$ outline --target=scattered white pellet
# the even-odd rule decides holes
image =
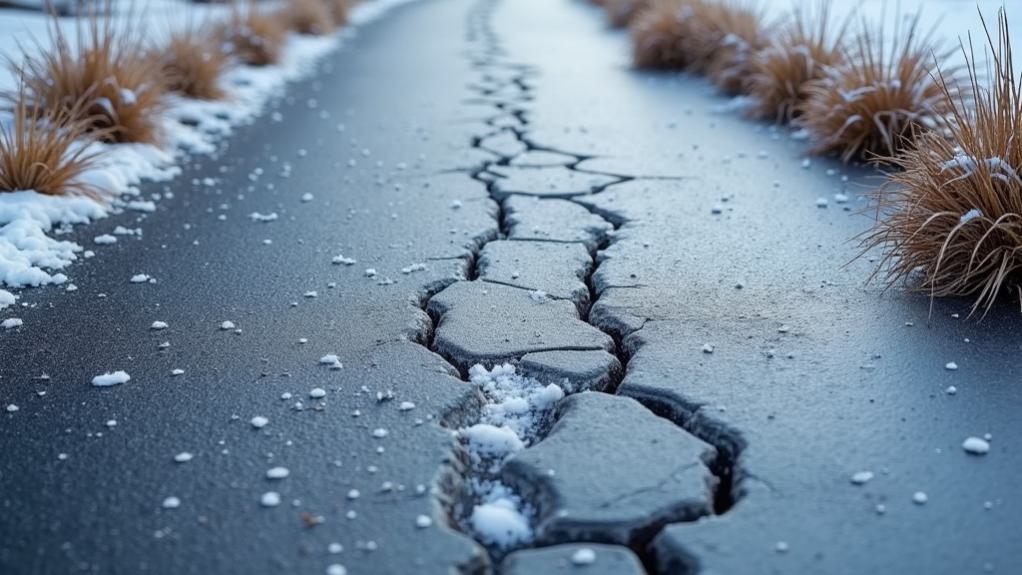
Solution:
[[[462,201],[457,199],[456,199],[451,202],[450,208],[455,209],[460,209],[463,205]]]
[[[328,552],[332,554],[337,554],[343,552],[343,545],[337,542],[333,542],[328,545]]]
[[[130,283],[143,283],[147,282],[151,279],[149,275],[142,273],[144,274],[138,274],[134,275],[129,279]]]
[[[179,507],[181,502],[179,498],[171,496],[164,499],[161,506],[165,509],[175,509]]]
[[[180,369],[174,369],[170,372],[172,376],[179,376],[185,374],[184,370]]]
[[[318,362],[320,365],[324,365],[329,366],[330,369],[339,369],[343,368],[343,365],[339,358],[336,354],[328,354],[321,357]]]
[[[275,507],[279,505],[281,501],[280,495],[276,492],[271,491],[263,494],[260,499],[260,504],[264,507]]]
[[[381,428],[377,428],[372,432],[373,438],[386,438],[389,433],[387,429]]]
[[[311,193],[306,193],[301,196],[301,201],[304,202],[311,202],[314,198],[313,194]]]
[[[945,390],[948,395],[954,395],[957,393],[957,389],[955,385],[950,385]]]
[[[10,413],[13,413],[19,411],[20,407],[15,404],[11,403],[13,404],[8,404],[6,407],[6,411]]]
[[[702,347],[702,352],[706,354],[712,354],[714,351],[714,346],[711,344],[704,344]]]
[[[425,515],[419,515],[416,519],[416,526],[419,528],[429,528],[432,524],[432,519]]]
[[[404,401],[399,404],[399,411],[409,411],[415,409],[415,403],[408,401]]]
[[[102,387],[111,386],[125,383],[130,380],[130,376],[123,370],[112,372],[108,372],[98,376],[96,376],[91,380],[92,385]]]
[[[596,555],[594,550],[590,548],[581,548],[574,553],[571,557],[572,564],[579,566],[589,565],[594,563],[596,559]]]
[[[958,369],[958,365],[954,362],[949,362],[945,364],[945,369],[950,371],[954,371]]]
[[[829,205],[829,201],[825,198],[818,198],[815,203],[815,205],[819,208],[825,208]]]
[[[779,553],[785,553],[789,550],[789,546],[787,542],[783,541],[778,541],[775,545],[775,550]]]
[[[189,452],[182,452],[174,455],[174,461],[178,463],[182,463],[190,461],[193,459],[193,455]]]
[[[968,437],[962,444],[963,449],[968,453],[974,455],[984,455],[988,453],[990,449],[989,442],[979,437]]]
[[[268,418],[261,416],[255,416],[249,421],[254,428],[259,429],[265,427],[269,422]]]
[[[306,298],[314,298],[318,297],[318,292],[314,290],[311,290],[306,292],[302,295]]]
[[[267,214],[262,214],[258,212],[254,212],[249,214],[249,218],[254,222],[261,222],[265,223],[274,221],[278,219],[278,214],[274,212]]]
[[[224,320],[219,326],[220,330],[226,331],[235,329],[236,327],[234,323],[228,320]]]
[[[94,243],[98,245],[107,245],[112,244],[117,242],[117,238],[115,236],[108,234],[103,234],[94,238]]]
[[[854,473],[851,477],[851,482],[856,485],[863,485],[873,479],[874,473],[870,471],[861,471]]]
[[[279,466],[268,469],[265,476],[269,479],[283,479],[289,476],[289,470],[284,467]]]
[[[919,505],[923,505],[927,503],[928,497],[926,493],[921,491],[916,491],[913,495],[912,499],[915,504]]]
[[[326,574],[329,575],[347,575],[348,571],[342,564],[332,564],[327,567]]]
[[[23,320],[19,318],[8,318],[3,321],[0,325],[5,329],[12,329],[23,325]]]
[[[340,254],[338,254],[332,258],[332,263],[336,265],[340,265],[342,264],[348,266],[355,265],[353,264],[357,263],[355,259],[346,257]]]
[[[310,390],[309,395],[311,398],[316,399],[322,398],[326,396],[326,390],[317,387]]]
[[[529,292],[529,298],[533,301],[538,303],[542,303],[547,301],[547,293],[541,290],[535,290]]]
[[[166,322],[160,321],[154,321],[151,325],[151,330],[161,330],[165,329],[169,326]]]
[[[347,494],[347,498],[351,500],[359,499],[360,495],[360,494],[359,490],[355,489],[351,489]]]
[[[372,278],[376,276],[377,272],[375,268],[367,268],[364,273],[366,277]]]

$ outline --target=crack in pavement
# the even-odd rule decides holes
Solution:
[[[538,196],[538,202],[567,201],[582,208],[608,224],[614,231],[598,234],[595,249],[585,246],[593,261],[582,279],[590,295],[584,305],[579,305],[579,319],[613,339],[610,351],[621,367],[608,371],[607,393],[616,395],[628,369],[628,360],[642,343],[637,335],[650,319],[645,317],[637,329],[624,330],[625,323],[608,316],[609,312],[593,313],[600,299],[593,277],[601,262],[600,253],[615,243],[614,232],[629,222],[628,218],[581,200],[617,185],[645,177],[639,175],[611,174],[578,168],[581,163],[591,158],[530,141],[528,111],[516,105],[534,99],[535,88],[526,80],[538,72],[531,66],[503,61],[506,56],[489,24],[498,0],[479,0],[468,16],[467,40],[483,47],[467,54],[474,69],[481,71],[481,81],[466,86],[477,95],[464,101],[491,105],[499,112],[482,121],[488,126],[503,121],[515,123],[471,137],[470,147],[495,154],[496,160],[482,162],[475,170],[461,170],[486,187],[497,208],[493,215],[498,233],[477,242],[466,262],[465,281],[502,285],[522,291],[528,288],[488,279],[480,280],[479,259],[485,244],[498,239],[513,239],[517,242],[586,243],[577,241],[524,238],[509,238],[509,216],[506,203],[511,197]],[[745,445],[739,432],[702,413],[702,406],[684,404],[678,398],[656,397],[628,393],[649,413],[714,447],[708,460],[683,463],[674,467],[685,471],[704,463],[715,479],[710,502],[712,514],[726,513],[741,495],[739,457]],[[615,181],[590,184],[586,191],[546,194],[501,191],[496,183],[509,177],[499,171],[503,169],[540,171],[551,167],[511,166],[515,158],[531,152],[547,152],[573,158],[568,164],[553,167],[567,173],[608,177]],[[473,537],[472,531],[466,527],[465,509],[472,509],[464,488],[470,468],[466,446],[456,443],[454,459],[442,475],[435,497],[448,514],[448,525]],[[448,311],[431,305],[434,298],[458,281],[432,287],[421,295],[419,304],[429,319],[416,341],[447,360],[467,382],[467,364],[483,363],[492,366],[501,361],[472,355],[463,349],[461,360],[449,349],[437,347],[436,334]],[[690,502],[680,501],[673,508],[646,518],[640,527],[630,532],[626,543],[639,557],[649,573],[657,570],[650,543],[668,524],[695,520],[706,513],[693,513]],[[441,424],[453,431],[468,422],[478,421],[485,401],[481,390],[468,403],[442,418]],[[464,572],[501,572],[500,561],[512,550],[554,544],[545,540],[505,550],[479,542],[489,552],[489,566],[463,566]],[[543,508],[543,485],[517,485],[526,501],[535,506],[537,517],[548,517],[557,510]],[[526,354],[551,351],[595,350],[599,347],[555,345],[511,353],[508,359],[517,363]],[[596,527],[571,540],[576,543],[613,540]],[[542,442],[556,422],[557,414],[540,429],[533,447]],[[676,471],[661,484],[668,484],[680,471]],[[656,176],[647,179],[694,179]],[[492,146],[497,138],[505,139],[502,145]],[[645,490],[662,489],[660,483]],[[619,497],[635,497],[633,491]]]

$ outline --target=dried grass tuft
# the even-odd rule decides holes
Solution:
[[[602,0],[602,1],[608,21],[613,27],[625,27],[650,3],[649,0]]]
[[[713,3],[705,3],[700,19],[703,23],[698,28],[697,41],[700,45],[700,53],[710,53],[705,71],[719,89],[727,93],[739,93],[743,91],[752,72],[753,56],[766,46],[766,32],[763,28],[763,14],[754,0],[720,0]]]
[[[88,105],[88,100],[83,100],[67,108],[45,109],[28,105],[24,98],[19,98],[13,110],[13,121],[0,124],[0,193],[30,190],[47,195],[84,195],[97,198],[100,191],[80,179],[84,172],[93,167],[98,157],[98,152],[88,147],[88,143],[95,140],[97,134],[87,118],[83,119],[81,110]]]
[[[789,122],[795,118],[799,108],[808,97],[807,88],[810,82],[822,80],[828,68],[834,68],[840,64],[847,26],[847,20],[838,27],[830,17],[831,0],[820,0],[815,9],[796,8],[791,19],[780,29],[777,37],[764,49],[756,53],[752,59],[749,80],[746,87],[756,103],[749,111],[750,115],[779,122]]]
[[[164,106],[165,87],[158,66],[154,66],[144,42],[134,25],[115,26],[108,10],[94,10],[90,14],[79,19],[76,42],[72,45],[54,20],[50,26],[49,45],[27,53],[21,66],[8,62],[14,73],[23,79],[24,95],[30,107],[38,107],[47,118],[77,113],[76,119],[85,120],[88,129],[100,135],[103,141],[120,143],[125,142],[157,143],[160,135],[160,114]],[[11,101],[19,96],[8,93],[5,98]]]
[[[651,0],[648,6],[635,17],[630,28],[633,51],[633,61],[637,67],[655,69],[690,69],[696,67],[697,62],[707,62],[711,55],[697,50],[694,42],[698,28],[701,24],[700,15],[705,9],[704,2],[700,0]]]
[[[943,104],[953,113],[947,127],[949,138],[932,131],[921,136],[915,148],[892,160],[902,170],[890,173],[888,185],[878,193],[880,215],[875,230],[864,239],[866,249],[882,248],[884,255],[876,273],[891,283],[909,278],[918,272],[923,280],[913,287],[933,297],[974,296],[973,311],[988,311],[1002,293],[1009,289],[1022,299],[1022,144],[1022,83],[1014,70],[1007,18],[1003,10],[999,12],[997,36],[993,36],[984,20],[990,63],[981,67],[970,40],[962,49],[974,98],[967,98],[947,82],[940,82]]]
[[[825,69],[822,79],[811,82],[806,89],[808,97],[800,109],[799,123],[819,142],[813,152],[824,154],[837,153],[846,162],[856,158],[872,159],[890,157],[910,147],[917,136],[938,126],[952,110],[941,85],[932,75],[938,67],[944,68],[952,95],[957,95],[957,70],[946,65],[951,52],[942,49],[940,43],[933,39],[933,30],[926,34],[919,34],[919,14],[908,21],[907,29],[896,30],[892,43],[885,42],[883,28],[863,25],[861,33],[837,66]]]
[[[334,19],[327,4],[322,0],[289,0],[281,13],[285,16],[289,28],[300,34],[320,36],[330,34],[335,28]]]
[[[230,53],[244,64],[255,66],[269,66],[279,62],[285,45],[287,31],[281,23],[279,17],[262,12],[253,2],[245,7],[234,6],[230,18],[218,28],[216,37],[227,46]]]
[[[349,22],[350,12],[354,4],[355,0],[327,0],[327,5],[335,26],[338,27],[346,26]]]
[[[155,57],[160,61],[167,89],[192,98],[207,100],[221,100],[225,95],[220,85],[220,80],[228,65],[229,56],[211,30],[201,26],[189,26],[170,33],[166,46]]]

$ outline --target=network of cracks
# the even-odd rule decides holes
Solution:
[[[630,548],[633,565],[619,572],[661,572],[667,563],[657,560],[653,539],[668,525],[727,513],[741,496],[743,473],[739,464],[744,444],[739,433],[699,412],[699,407],[640,396],[619,388],[641,338],[627,338],[635,329],[616,319],[614,310],[600,304],[600,284],[594,280],[605,249],[615,241],[615,231],[627,223],[623,217],[593,207],[583,200],[625,181],[644,178],[641,174],[607,174],[578,167],[587,157],[532,141],[526,103],[535,96],[533,67],[509,60],[490,24],[499,0],[480,0],[470,11],[467,24],[468,59],[477,77],[467,103],[489,110],[485,130],[472,139],[473,152],[488,158],[465,175],[485,185],[495,205],[496,234],[478,241],[464,279],[424,295],[421,305],[432,320],[419,342],[451,363],[467,382],[489,377],[487,369],[512,364],[515,376],[559,387],[550,408],[532,416],[518,451],[481,459],[463,436],[438,485],[437,496],[450,526],[477,540],[487,553],[460,569],[466,573],[515,573],[529,569],[528,551],[569,543],[606,544]],[[484,536],[473,523],[473,514],[487,495],[480,485],[505,489],[529,524],[529,537],[499,541]],[[445,415],[441,423],[455,432],[482,422],[494,399],[481,388],[474,399]],[[671,573],[697,570],[697,566],[671,562]]]

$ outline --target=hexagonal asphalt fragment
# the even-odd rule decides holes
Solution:
[[[520,154],[524,153],[527,149],[526,145],[519,140],[513,131],[505,129],[495,134],[483,139],[480,143],[480,147],[485,150],[492,152],[504,158],[512,158]]]
[[[530,150],[515,157],[510,163],[511,166],[518,167],[539,167],[566,166],[574,163],[578,161],[578,157],[563,153],[543,150]]]
[[[567,544],[537,549],[528,549],[511,553],[502,563],[500,572],[506,575],[551,575],[562,574],[573,569],[584,569],[580,573],[587,575],[642,575],[646,573],[638,557],[626,547],[602,544]]]
[[[503,205],[508,232],[508,238],[514,240],[540,240],[562,242],[580,242],[591,252],[595,252],[606,236],[613,228],[611,224],[579,205],[567,200],[517,196],[513,195],[504,200]]]
[[[530,290],[540,290],[555,298],[570,300],[584,310],[590,299],[589,289],[583,281],[593,264],[592,258],[581,244],[575,243],[509,241],[502,240],[487,243],[481,253],[478,262],[479,278],[485,281],[506,284]]]
[[[494,181],[493,193],[499,198],[513,194],[554,198],[564,198],[590,194],[608,185],[620,182],[621,178],[597,174],[579,172],[563,167],[532,168],[496,167],[490,169],[501,176]]]
[[[622,369],[621,363],[615,356],[605,351],[564,351],[558,350],[532,353],[523,356],[518,366],[520,372],[541,382],[558,384],[568,393],[583,391],[603,391],[620,376]]]
[[[434,336],[434,349],[464,371],[476,363],[491,366],[498,363],[515,360],[531,352],[554,350],[613,350],[614,343],[610,337],[580,319],[575,305],[568,301],[548,299],[528,290],[493,283],[461,281],[453,284],[431,298],[426,310],[438,321]]]
[[[633,399],[594,392],[585,392],[566,398],[560,407],[558,419],[544,440],[510,459],[503,468],[503,480],[537,505],[539,519],[536,529],[537,542],[548,544],[582,541],[633,544],[651,535],[650,531],[666,523],[692,521],[711,513],[717,479],[706,465],[717,455],[715,449],[666,420],[658,417]]]

